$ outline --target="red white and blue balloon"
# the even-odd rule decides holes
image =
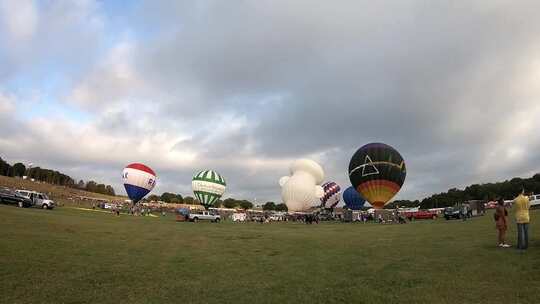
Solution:
[[[123,182],[128,196],[134,203],[136,203],[149,193],[155,187],[156,181],[156,175],[154,171],[146,165],[138,163],[132,163],[124,168],[122,175]]]
[[[340,191],[341,189],[339,185],[334,182],[327,182],[322,185],[324,192],[324,196],[320,198],[321,203],[321,207],[332,209],[336,207],[336,206],[340,201]]]

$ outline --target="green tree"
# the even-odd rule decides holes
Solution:
[[[275,210],[276,206],[277,205],[273,202],[266,202],[263,206],[263,210]]]
[[[250,202],[246,200],[241,200],[239,203],[240,207],[245,210],[247,210],[253,208],[253,203]]]
[[[1,158],[0,159],[0,175],[5,176],[8,174],[9,169],[7,169],[11,166],[8,163]]]
[[[114,188],[110,185],[107,185],[106,188],[106,194],[108,195],[115,196],[115,192]]]
[[[1,176],[2,175],[12,177],[14,176],[14,174],[12,166],[6,162],[3,167]]]
[[[97,183],[93,181],[88,181],[86,185],[85,190],[91,192],[96,192],[97,187]]]
[[[26,166],[23,164],[19,162],[14,164],[13,167],[14,176],[22,177],[25,175],[26,171]]]
[[[161,197],[157,195],[153,194],[149,196],[148,195],[148,200],[151,201],[160,201],[161,199]]]
[[[107,187],[103,184],[98,184],[95,191],[96,193],[105,194],[107,193],[106,188]]]
[[[85,189],[85,184],[83,180],[79,180],[78,185],[77,183],[77,188],[80,189]]]
[[[275,208],[276,211],[280,211],[284,212],[288,211],[288,209],[286,205],[287,204],[281,203],[279,204],[277,204]]]
[[[223,201],[223,206],[226,208],[234,208],[238,206],[238,202],[234,199],[230,198],[228,198]]]
[[[161,195],[161,200],[165,202],[170,203],[175,196],[173,193],[165,192]]]

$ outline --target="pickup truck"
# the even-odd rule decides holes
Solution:
[[[31,200],[10,189],[6,188],[0,188],[0,202],[4,203],[15,204],[19,207],[21,208],[26,207],[30,207],[32,204]]]
[[[214,215],[207,211],[204,211],[200,213],[190,213],[188,219],[193,222],[197,222],[200,220],[211,220],[209,221],[214,222],[218,223],[221,220],[220,215]]]

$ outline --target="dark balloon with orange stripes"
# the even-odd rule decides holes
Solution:
[[[370,143],[357,150],[350,160],[349,169],[349,177],[352,185],[374,208],[380,209],[394,197],[404,184],[406,173],[406,168],[404,160],[397,150],[390,146],[382,143]]]

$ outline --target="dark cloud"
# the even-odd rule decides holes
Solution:
[[[212,143],[226,155],[232,154],[231,147],[240,146],[247,137],[255,138],[256,153],[268,157],[294,157],[339,148],[340,155],[330,156],[343,167],[355,149],[370,141],[383,141],[396,147],[408,159],[411,188],[410,193],[415,196],[445,189],[450,185],[462,185],[477,179],[481,181],[491,178],[493,173],[482,177],[478,172],[478,166],[495,144],[501,144],[502,129],[509,126],[497,122],[511,119],[516,96],[515,83],[523,73],[530,73],[527,63],[538,40],[538,22],[530,10],[538,5],[529,1],[519,4],[484,2],[457,4],[452,2],[427,5],[421,2],[367,4],[355,1],[338,7],[333,4],[322,4],[308,12],[303,4],[248,2],[241,5],[227,5],[211,2],[202,9],[184,7],[175,15],[175,9],[167,6],[168,14],[176,16],[161,21],[164,27],[170,25],[176,30],[151,49],[157,59],[146,65],[156,84],[165,86],[178,79],[186,81],[199,89],[205,97],[194,107],[222,109],[228,108],[241,113],[248,108],[257,107],[257,99],[235,104],[229,102],[249,95],[262,96],[266,95],[283,96],[282,103],[269,108],[252,126],[254,130],[227,139],[215,139]],[[173,99],[170,106],[178,105],[184,108],[184,103]],[[330,172],[343,172],[330,166]],[[196,17],[189,15],[196,10]]]

